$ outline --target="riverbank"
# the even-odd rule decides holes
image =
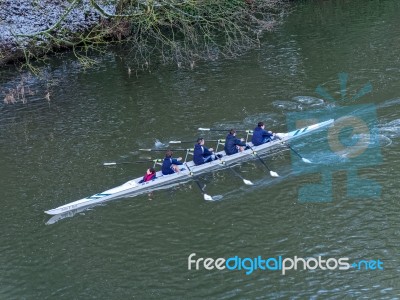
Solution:
[[[160,57],[162,62],[173,62],[179,65],[185,64],[192,65],[195,60],[213,60],[217,57],[234,57],[250,49],[260,45],[259,39],[264,31],[270,31],[277,24],[277,20],[281,18],[285,0],[235,1],[222,0],[217,2],[209,1],[195,2],[175,2],[139,1],[134,3],[122,0],[111,5],[107,2],[88,0],[79,1],[55,0],[24,0],[18,1],[6,0],[0,3],[0,65],[19,60],[29,63],[45,54],[59,50],[72,48],[77,57],[84,61],[89,50],[102,51],[102,47],[113,42],[126,41],[130,52],[135,54],[136,65],[147,65],[151,57]]]
[[[83,32],[100,22],[100,14],[90,6],[89,1],[85,0],[78,6],[72,9],[63,17],[66,11],[72,4],[65,0],[41,0],[37,1],[27,0],[22,0],[16,1],[10,0],[0,1],[0,66],[14,61],[26,59],[30,55],[41,55],[62,45],[56,45],[49,36],[44,35],[32,36],[36,33],[47,30],[56,24],[58,20],[63,19],[58,27],[52,31],[52,36],[67,36],[71,33]]]

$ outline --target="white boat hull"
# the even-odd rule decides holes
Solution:
[[[254,159],[254,152],[261,154],[274,148],[279,146],[284,142],[296,138],[332,124],[335,120],[331,119],[324,122],[316,124],[287,133],[278,133],[279,139],[258,146],[254,146],[250,149],[228,156],[222,151],[217,153],[225,155],[220,159],[196,167],[192,161],[181,166],[181,172],[168,175],[162,175],[160,171],[157,174],[157,179],[143,183],[139,183],[142,177],[131,180],[117,187],[110,189],[98,194],[88,197],[45,211],[46,214],[53,215],[63,214],[74,211],[77,212],[102,203],[127,196],[134,196],[151,191],[167,188],[178,183],[189,180],[193,177],[213,170],[225,168],[228,165],[242,161]]]

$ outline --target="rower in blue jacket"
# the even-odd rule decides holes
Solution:
[[[240,151],[241,152],[245,149],[246,145],[243,138],[241,139],[236,138],[236,130],[233,129],[232,128],[226,138],[224,149],[227,155],[232,155],[239,152]]]
[[[259,122],[257,127],[254,129],[252,138],[252,142],[254,146],[257,146],[268,142],[272,140],[274,136],[274,133],[265,130],[265,126],[263,122]]]
[[[194,147],[193,158],[195,165],[200,165],[214,160],[215,159],[215,155],[213,153],[214,148],[208,148],[204,146],[204,138],[198,138],[196,143]]]
[[[171,150],[167,150],[165,157],[163,161],[162,168],[162,173],[163,175],[167,175],[171,174],[178,173],[180,172],[179,165],[180,165],[184,164],[181,162],[182,158],[180,157],[176,159],[171,157],[173,153]]]

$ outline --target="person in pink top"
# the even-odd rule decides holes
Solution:
[[[143,179],[138,182],[141,183],[147,182],[156,178],[156,172],[154,168],[151,167],[147,169],[146,173],[143,178]]]

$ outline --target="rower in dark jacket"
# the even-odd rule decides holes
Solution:
[[[163,175],[167,175],[171,174],[178,173],[180,172],[179,165],[180,165],[184,164],[181,162],[182,158],[180,157],[176,159],[171,157],[173,153],[171,150],[167,150],[165,157],[163,161],[162,168],[162,173]]]
[[[259,122],[257,127],[254,129],[252,138],[252,142],[254,146],[257,146],[268,142],[272,140],[274,135],[271,131],[267,131],[265,130],[265,126],[263,122]]]
[[[193,158],[195,165],[200,165],[211,161],[215,159],[215,155],[213,153],[213,148],[208,148],[204,146],[204,138],[198,138],[196,143],[194,147]]]
[[[237,139],[236,136],[236,130],[233,129],[232,128],[226,138],[225,145],[224,149],[227,155],[231,155],[243,151],[246,144],[244,141],[244,139]]]

